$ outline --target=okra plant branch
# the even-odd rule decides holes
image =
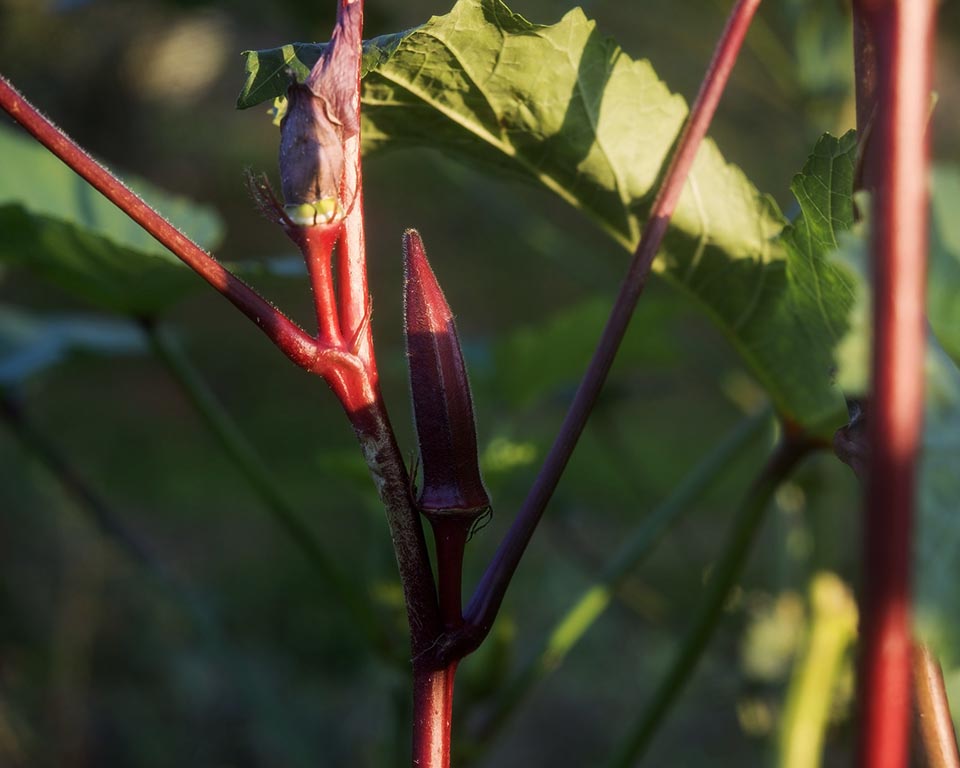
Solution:
[[[521,509],[477,587],[465,613],[465,626],[440,650],[453,658],[475,649],[491,629],[511,579],[570,458],[606,379],[645,284],[655,256],[664,237],[700,144],[706,133],[734,65],[742,43],[760,0],[740,0],[732,10],[652,207],[650,215],[593,356],[559,432]]]
[[[239,308],[297,365],[324,378],[340,400],[356,432],[386,510],[406,599],[414,656],[432,643],[439,629],[437,599],[419,515],[410,498],[408,476],[380,394],[372,348],[366,278],[358,133],[344,142],[343,185],[356,185],[346,199],[345,217],[329,226],[308,226],[294,221],[259,187],[261,208],[279,222],[302,250],[311,275],[318,318],[318,335],[312,337],[178,230],[31,105],[10,83],[0,76],[0,106],[40,142]],[[346,108],[359,110],[360,26],[362,22],[362,0],[340,0],[337,32],[356,45],[337,47],[353,71],[346,85],[352,90],[345,100]],[[342,232],[339,256],[342,306],[335,306],[331,275],[321,263],[322,248],[333,243]]]
[[[864,504],[864,539],[860,679],[859,765],[865,768],[900,768],[908,758],[911,687],[911,581],[912,535],[916,497],[916,468],[922,430],[924,359],[926,345],[925,296],[928,216],[928,130],[936,0],[858,0],[853,4],[857,32],[858,128],[869,129],[869,144],[864,150],[863,179],[874,199],[871,259],[873,278],[873,332],[867,485]]]
[[[298,365],[308,370],[316,370],[319,348],[316,341],[246,284],[227,270],[208,253],[182,233],[107,169],[95,160],[32,105],[4,78],[0,75],[0,106],[38,141],[125,213],[146,231],[196,272],[257,325],[282,352]]]

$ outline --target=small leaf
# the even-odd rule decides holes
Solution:
[[[128,217],[38,143],[15,133],[0,129],[0,156],[5,164],[0,179],[0,262],[24,267],[98,307],[127,314],[155,315],[202,283],[188,268]],[[222,237],[222,224],[214,212],[184,200],[163,195],[138,180],[131,185],[184,232],[206,248],[215,245]]]

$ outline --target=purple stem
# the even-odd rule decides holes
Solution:
[[[700,144],[706,133],[735,62],[741,45],[760,0],[740,0],[732,10],[668,169],[596,350],[548,456],[516,519],[495,554],[467,607],[464,630],[440,651],[452,658],[474,650],[487,634],[495,619],[511,579],[567,464],[605,381],[643,289],[653,261],[665,234]]]

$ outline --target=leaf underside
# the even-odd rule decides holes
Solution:
[[[202,282],[181,262],[128,217],[37,142],[4,129],[0,133],[0,155],[3,159],[0,187],[0,263],[27,268],[96,307],[132,315],[148,316],[157,314]],[[138,180],[132,186],[190,237],[207,248],[216,244],[222,236],[222,224],[214,212],[183,199],[164,195]]]

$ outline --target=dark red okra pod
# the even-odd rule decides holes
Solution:
[[[468,378],[452,313],[427,259],[421,238],[415,230],[406,230],[403,239],[405,266],[404,295],[405,333],[416,427],[422,470],[422,485],[417,505],[432,520],[437,516],[466,518],[471,524],[490,509],[490,501],[480,476],[474,414]]]

